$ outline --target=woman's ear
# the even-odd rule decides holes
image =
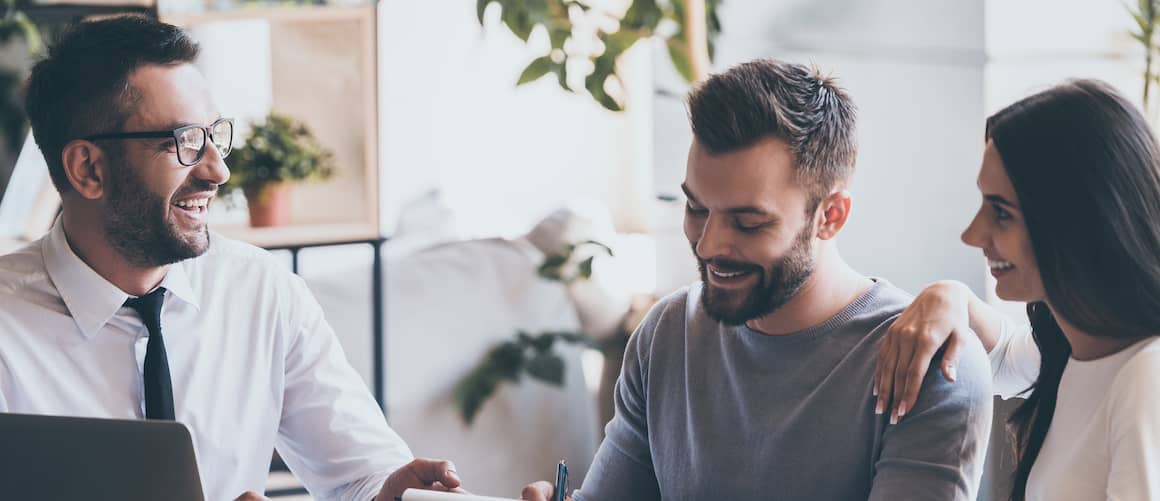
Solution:
[[[107,156],[103,150],[91,141],[83,140],[74,140],[65,145],[61,153],[61,158],[65,174],[74,191],[86,199],[96,199],[102,197],[106,188],[104,182],[107,178]]]
[[[837,190],[826,197],[819,203],[819,211],[821,215],[821,220],[817,233],[817,237],[823,240],[834,239],[848,220],[852,201],[850,193],[846,190]]]

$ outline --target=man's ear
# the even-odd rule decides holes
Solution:
[[[91,141],[83,140],[74,140],[65,145],[62,151],[61,156],[65,174],[74,191],[86,199],[96,199],[102,197],[105,193],[108,170],[108,157],[103,150]]]
[[[850,193],[843,189],[834,192],[824,198],[819,205],[820,220],[817,237],[823,240],[834,239],[847,222],[850,212],[852,200]]]

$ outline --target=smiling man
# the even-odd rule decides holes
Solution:
[[[317,499],[391,501],[406,488],[456,489],[460,482],[449,461],[413,460],[406,444],[392,431],[358,374],[350,367],[319,306],[302,281],[271,259],[268,252],[209,233],[205,219],[218,189],[230,176],[224,160],[233,145],[233,121],[219,115],[202,74],[193,66],[199,47],[178,28],[142,17],[129,16],[84,23],[71,27],[34,68],[27,87],[26,108],[53,182],[62,197],[62,213],[46,237],[0,259],[0,412],[117,418],[175,419],[190,427],[207,500],[254,499],[264,487],[274,446]]]
[[[616,412],[582,487],[572,495],[577,500],[624,501],[721,499],[740,500],[973,500],[978,489],[991,419],[990,377],[984,352],[977,345],[964,350],[954,386],[933,372],[926,377],[921,398],[901,422],[875,410],[872,382],[881,337],[912,298],[882,279],[865,277],[843,262],[835,240],[851,213],[851,196],[846,190],[855,162],[855,110],[847,94],[829,78],[800,65],[758,59],[713,76],[693,90],[688,101],[693,135],[683,188],[688,198],[684,229],[699,265],[702,281],[662,299],[630,339],[615,396]],[[542,500],[552,494],[552,485],[539,481],[523,489],[525,499]]]

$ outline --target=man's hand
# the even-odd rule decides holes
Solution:
[[[875,412],[882,415],[888,402],[893,397],[894,406],[890,411],[890,423],[896,423],[914,406],[925,375],[936,353],[945,346],[941,368],[943,374],[948,381],[955,381],[958,354],[968,336],[972,336],[969,314],[969,300],[973,296],[966,287],[954,282],[937,282],[923,290],[892,325],[884,336],[877,360],[874,382],[874,390],[877,397]]]
[[[549,501],[554,499],[554,487],[552,483],[545,481],[537,481],[524,487],[521,493],[521,499],[528,501]],[[565,499],[571,501],[572,498],[570,496]]]
[[[375,501],[395,501],[405,490],[412,488],[425,490],[444,491],[463,493],[468,492],[460,488],[461,481],[457,474],[454,466],[450,461],[427,459],[415,459],[390,475]]]
[[[270,499],[262,495],[256,493],[252,491],[247,491],[234,500],[236,501],[270,501]]]

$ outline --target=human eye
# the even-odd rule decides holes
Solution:
[[[1013,219],[1013,214],[999,204],[992,204],[992,210],[995,221],[1000,222],[1004,222]]]
[[[749,234],[756,233],[760,231],[770,225],[772,223],[765,222],[754,224],[748,224],[739,220],[734,223],[735,228],[740,232]]]
[[[697,206],[690,201],[685,204],[685,209],[688,214],[696,216],[702,216],[707,214],[708,210],[702,207]]]

